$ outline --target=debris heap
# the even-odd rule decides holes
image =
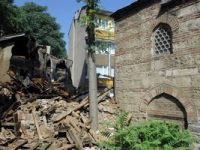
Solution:
[[[49,83],[43,79],[39,78],[34,78],[28,81],[29,83],[27,87],[24,82],[27,80],[20,80],[15,77],[16,75],[11,72],[9,74],[12,79],[12,81],[8,83],[4,83],[0,84],[0,115],[1,119],[0,126],[0,149],[16,150],[15,149],[23,150],[27,149],[32,150],[53,150],[57,149],[61,150],[76,149],[80,150],[85,149],[95,149],[97,143],[99,139],[96,133],[92,132],[90,128],[89,109],[89,102],[87,94],[85,96],[81,94],[69,97],[69,95],[61,85],[57,83]],[[98,94],[99,108],[99,118],[102,123],[105,119],[109,120],[113,118],[118,108],[117,104],[108,96],[109,90],[105,89],[104,91]]]

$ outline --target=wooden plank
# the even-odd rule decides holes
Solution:
[[[81,113],[80,114],[81,119],[86,126],[89,125],[90,125],[91,121],[90,119],[85,116]]]
[[[24,150],[22,149],[27,150],[27,149],[30,150],[37,150],[35,149],[39,146],[39,142],[35,142],[37,141],[29,143],[23,145],[21,149],[19,150]]]
[[[13,122],[2,122],[1,125],[1,127],[13,127],[14,129],[15,123]]]
[[[70,132],[66,132],[66,137],[68,140],[70,144],[74,144],[74,142],[71,137],[69,133]]]
[[[79,134],[81,131],[81,129],[77,126],[78,122],[77,120],[76,120],[72,117],[69,118],[69,123]]]
[[[30,149],[31,150],[35,150],[39,145],[38,141],[37,143],[33,144],[32,148],[31,146]]]
[[[53,120],[54,123],[58,122],[62,120],[67,116],[70,114],[71,114],[72,111],[70,110],[66,112],[64,112],[56,116]]]
[[[75,129],[71,128],[67,131],[70,136],[75,143],[77,149],[78,147],[78,150],[83,150],[82,141],[81,143],[79,136],[78,138],[76,131],[75,133]]]
[[[66,112],[62,113],[55,117],[55,119],[53,119],[54,124],[55,123],[58,122],[62,120],[67,116],[71,114],[73,111],[77,111],[78,110],[84,106],[89,103],[88,97],[86,97],[80,104],[71,110],[70,110]]]
[[[34,110],[32,113],[35,125],[36,125],[36,127],[39,139],[43,139],[39,125],[38,120],[36,116],[36,114]]]
[[[59,148],[59,150],[68,150],[76,147],[75,146],[74,144],[69,144],[67,145],[66,145],[62,147]]]
[[[8,148],[11,150],[15,150],[28,142],[28,140],[22,139],[18,139],[12,143],[8,145]]]

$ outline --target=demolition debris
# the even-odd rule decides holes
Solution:
[[[86,93],[82,94],[75,89],[72,84],[70,69],[72,65],[72,61],[67,59],[59,59],[49,54],[46,46],[38,45],[35,39],[20,34],[20,36],[10,36],[0,40],[5,45],[14,42],[14,45],[12,49],[12,56],[8,62],[10,63],[8,74],[11,81],[0,84],[0,150],[47,150],[53,150],[57,149],[62,150],[73,150],[96,149],[97,142],[101,136],[90,129],[89,108],[89,100]],[[112,98],[108,96],[110,91],[109,89],[106,89],[98,94],[99,110],[99,118],[100,122],[104,122],[106,120],[110,120],[115,117],[115,113],[119,110],[117,105]]]
[[[89,107],[89,102],[87,94],[83,99],[77,96],[68,97],[69,94],[64,90],[61,90],[59,84],[53,83],[48,85],[48,82],[43,79],[31,79],[31,86],[24,86],[23,82],[16,78],[13,72],[8,73],[12,77],[12,81],[8,83],[4,83],[0,84],[0,111],[1,123],[0,127],[1,131],[0,134],[0,149],[4,149],[8,148],[13,150],[17,149],[22,150],[26,149],[33,150],[53,150],[57,149],[61,150],[74,149],[83,149],[86,147],[96,147],[97,142],[99,139],[98,135],[90,130]],[[108,97],[109,90],[107,89],[98,94],[100,117],[101,122],[106,119],[109,120],[113,118],[118,108],[116,104],[112,100],[112,98]]]

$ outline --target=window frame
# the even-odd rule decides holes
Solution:
[[[152,53],[154,57],[157,57],[165,55],[173,54],[173,37],[172,30],[170,26],[171,25],[169,25],[165,23],[159,23],[154,29],[152,35]],[[170,46],[166,51],[162,50],[163,52],[156,53],[156,35],[158,35],[157,32],[158,29],[162,29],[166,32],[169,37],[169,41],[168,42],[170,43],[167,43],[171,45]],[[166,43],[166,39],[164,36],[164,40]],[[162,42],[164,41],[160,42],[160,43],[164,43]],[[159,39],[161,37],[160,35]],[[167,46],[165,45],[164,45],[162,46]]]

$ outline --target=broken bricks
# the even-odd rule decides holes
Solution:
[[[40,149],[47,149],[51,150],[58,149],[64,150],[69,149],[84,149],[84,147],[95,147],[98,140],[94,134],[96,134],[90,130],[89,107],[88,109],[89,103],[88,96],[78,101],[67,98],[68,95],[61,91],[59,94],[59,90],[55,92],[56,91],[51,88],[55,89],[57,85],[49,86],[47,89],[47,84],[44,80],[36,79],[32,81],[34,89],[28,89],[18,80],[13,76],[14,80],[11,82],[0,86],[0,97],[3,97],[4,97],[4,101],[1,99],[5,104],[0,106],[0,110],[2,110],[1,118],[0,135],[0,149],[6,148],[11,149],[30,149],[35,150]],[[98,99],[100,112],[103,116],[99,118],[102,120],[106,118],[110,119],[114,113],[114,109],[119,109],[114,107],[110,108],[108,101],[104,101],[107,97],[109,90],[106,90],[99,94],[98,95]],[[46,87],[46,91],[44,87]]]

